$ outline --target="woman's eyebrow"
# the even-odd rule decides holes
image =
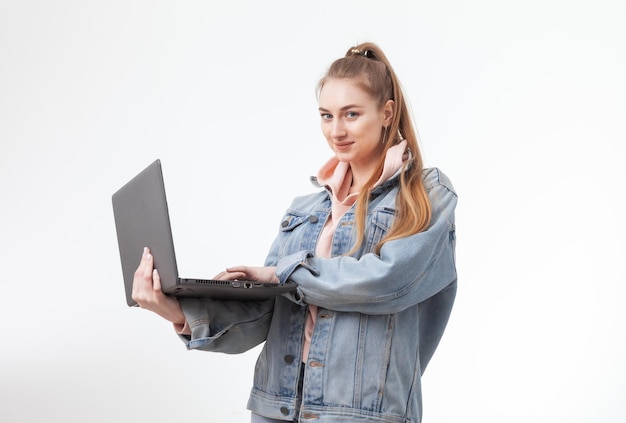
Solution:
[[[347,105],[340,108],[339,110],[342,111],[349,110],[347,109],[361,108],[361,106],[354,104],[349,104],[351,105]],[[330,111],[322,107],[319,107],[318,110],[324,112],[328,112]]]

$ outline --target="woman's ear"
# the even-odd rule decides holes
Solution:
[[[394,106],[395,104],[393,100],[388,100],[385,104],[383,108],[383,112],[384,126],[386,126],[390,125],[394,115]]]

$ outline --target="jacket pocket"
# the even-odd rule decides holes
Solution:
[[[372,213],[366,236],[365,250],[364,253],[373,251],[377,244],[385,237],[392,225],[395,217],[395,209],[387,207],[384,207],[379,209],[375,209]]]
[[[306,248],[304,236],[306,235],[307,231],[303,230],[306,225],[311,219],[309,215],[292,210],[288,210],[283,217],[281,221],[279,234],[280,238],[280,248],[279,252],[280,258],[296,251],[300,251]]]

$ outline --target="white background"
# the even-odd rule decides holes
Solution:
[[[424,378],[424,422],[622,422],[626,420],[626,346],[624,207],[626,120],[626,15],[623,1],[533,0],[518,2],[496,0],[390,1],[86,1],[1,0],[0,5],[0,325],[0,420],[4,422],[169,422],[173,421],[248,422],[245,406],[258,349],[235,356],[186,351],[167,322],[147,312],[125,306],[110,195],[156,157],[163,162],[180,270],[187,277],[210,277],[229,265],[262,263],[281,216],[293,196],[313,191],[307,180],[331,155],[319,130],[315,85],[330,63],[359,41],[375,41],[386,51],[410,99],[427,166],[438,166],[451,177],[460,197],[457,213],[458,298],[447,332]]]

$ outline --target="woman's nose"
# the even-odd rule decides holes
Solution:
[[[332,122],[331,135],[334,138],[341,138],[345,136],[346,135],[346,131],[345,126],[340,120],[336,120]]]

